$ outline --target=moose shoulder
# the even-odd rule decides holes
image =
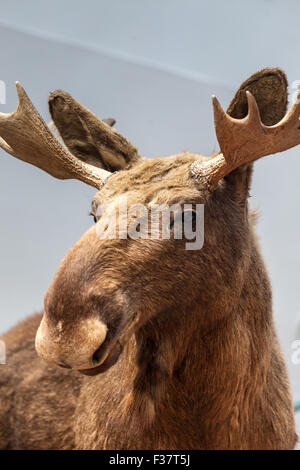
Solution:
[[[253,220],[247,201],[251,182],[252,162],[261,157],[285,150],[300,143],[299,119],[300,104],[294,103],[287,115],[287,80],[280,69],[264,69],[242,83],[225,114],[215,97],[213,101],[216,132],[221,151],[208,157],[187,152],[169,157],[152,159],[140,157],[136,148],[112,127],[113,121],[103,122],[64,91],[50,93],[49,102],[52,124],[47,127],[22,88],[18,83],[19,105],[14,113],[0,115],[0,145],[11,155],[36,166],[61,179],[76,178],[98,189],[92,203],[92,211],[96,224],[85,233],[64,258],[45,297],[44,312],[28,319],[3,336],[7,349],[7,365],[0,368],[0,447],[6,449],[293,449],[297,440],[290,389],[285,366],[273,324],[271,287],[255,236]],[[150,210],[158,206],[189,205],[193,219],[196,205],[204,205],[205,221],[205,242],[201,249],[186,250],[186,239],[172,236],[177,216],[169,227],[170,237],[128,236],[128,228],[135,216],[127,217],[126,236],[102,237],[114,216],[121,223],[120,207],[125,201],[128,208],[138,206]],[[182,221],[188,216],[185,211],[179,214]]]

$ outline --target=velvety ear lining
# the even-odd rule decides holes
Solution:
[[[72,96],[61,90],[53,91],[49,96],[49,109],[55,125],[64,142],[72,154],[88,164],[111,171],[116,171],[135,163],[139,159],[136,148],[116,130],[111,128],[115,121],[113,119],[101,120],[75,100]]]
[[[227,113],[232,117],[240,119],[244,118],[248,112],[248,107],[246,95],[247,90],[251,92],[255,99],[259,109],[262,122],[266,125],[273,125],[280,121],[284,116],[286,112],[288,103],[288,91],[287,93],[288,84],[286,76],[284,72],[277,68],[267,68],[269,69],[264,69],[254,74],[242,83],[242,84],[236,93],[227,110]]]
[[[49,100],[49,107],[53,120],[55,126],[58,131],[61,138],[66,146],[73,155],[79,158],[86,163],[108,170],[99,153],[92,142],[90,142],[90,136],[80,118],[70,109],[65,101],[60,96],[56,96]]]

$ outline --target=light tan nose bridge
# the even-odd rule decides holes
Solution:
[[[74,369],[86,369],[94,367],[93,358],[94,354],[105,341],[107,333],[107,327],[99,318],[90,318],[81,320],[75,324],[71,332],[68,334],[64,332],[64,325],[63,321],[59,321],[55,327],[49,326],[45,314],[36,334],[35,346],[38,355],[49,364],[54,365],[59,365],[68,366]],[[106,356],[100,359],[102,363],[105,360]]]

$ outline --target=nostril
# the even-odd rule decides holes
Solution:
[[[57,364],[58,366],[63,368],[70,369],[71,369],[71,366],[70,366],[64,362],[61,362]]]
[[[92,359],[92,363],[95,365],[99,365],[103,360],[105,353],[107,352],[107,348],[110,341],[111,335],[111,327],[107,325],[105,329],[105,335],[102,339],[102,342],[99,341],[100,345],[96,351],[94,353],[91,359]]]
[[[102,344],[95,352],[92,357],[92,361],[94,364],[98,364],[103,356],[104,350],[104,344]]]

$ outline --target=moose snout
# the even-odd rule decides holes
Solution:
[[[83,319],[70,327],[65,327],[63,321],[60,321],[54,325],[49,323],[45,314],[43,318],[36,334],[35,346],[38,354],[44,361],[53,366],[79,370],[92,368],[103,363],[107,356],[104,345],[107,335],[108,328],[99,318],[93,318]]]

